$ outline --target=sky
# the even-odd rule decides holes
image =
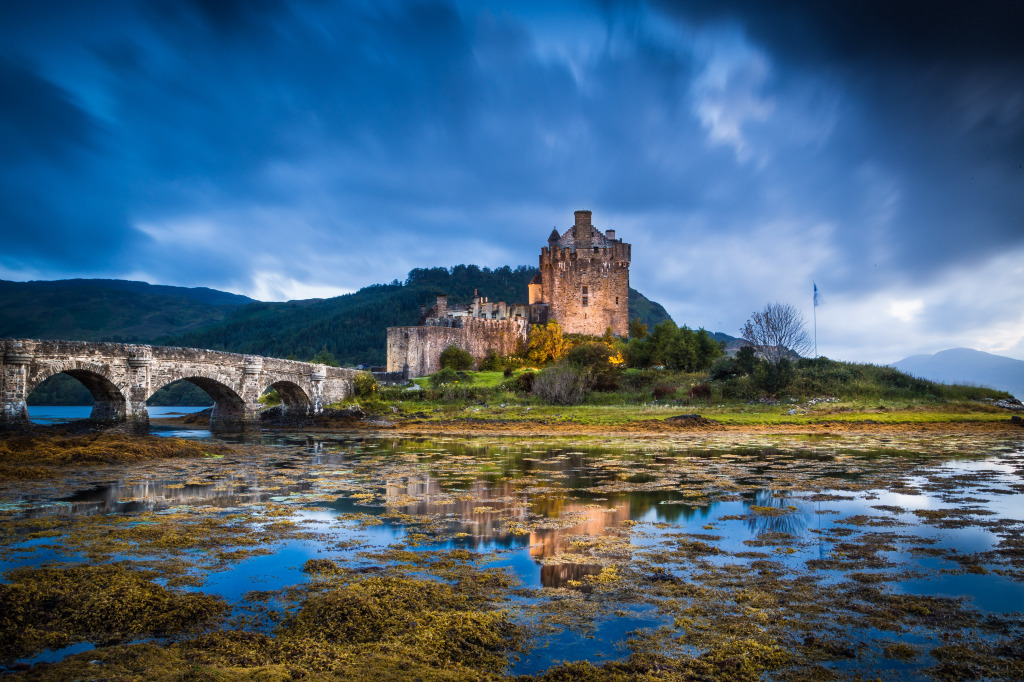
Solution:
[[[1024,2],[913,0],[651,0],[535,1],[441,0],[434,2],[291,0],[37,0],[4,4],[0,38],[0,279],[124,278],[181,286],[206,286],[270,300],[334,296],[398,278],[414,267],[534,265],[552,227],[567,230],[577,209],[592,209],[594,225],[632,243],[631,286],[664,305],[678,323],[736,335],[746,318],[772,300],[795,304],[816,329],[819,354],[839,359],[884,363],[962,345],[1024,360]],[[821,291],[822,306],[812,307],[813,282]]]

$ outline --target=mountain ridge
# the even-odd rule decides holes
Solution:
[[[973,349],[960,347],[945,350],[930,354],[920,354],[906,357],[889,365],[900,370],[921,378],[946,383],[966,383],[985,386],[1007,391],[1020,399],[1024,394],[1024,361]]]

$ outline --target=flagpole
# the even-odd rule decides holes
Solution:
[[[814,328],[814,346],[815,358],[819,357],[818,356],[817,348],[816,327],[816,309],[818,304],[817,297],[817,291],[816,282],[811,281],[814,287],[813,305],[812,306],[813,310]]]

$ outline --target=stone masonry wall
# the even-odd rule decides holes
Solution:
[[[601,336],[610,325],[615,335],[628,336],[628,304],[630,244],[616,243],[607,248],[579,248],[574,251],[568,248],[543,249],[540,258],[540,266],[544,301],[550,306],[550,317],[558,321],[565,332]],[[586,287],[586,305],[584,305],[584,287]]]
[[[439,355],[447,346],[455,345],[470,353],[478,363],[492,350],[503,356],[516,352],[520,343],[527,339],[527,322],[521,319],[491,320],[466,318],[460,320],[462,327],[419,326],[415,327],[395,327],[387,329],[387,372],[400,372],[407,364],[410,378],[432,374],[440,369]]]

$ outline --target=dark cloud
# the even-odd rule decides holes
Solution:
[[[0,100],[5,104],[0,109],[0,160],[6,165],[14,163],[27,163],[41,157],[52,162],[65,162],[78,153],[95,148],[100,129],[91,115],[78,106],[66,91],[41,77],[29,67],[0,57]]]
[[[993,0],[980,3],[927,0],[836,0],[829,2],[802,0],[655,0],[655,4],[699,24],[737,19],[757,41],[770,47],[776,55],[800,61],[837,63],[858,61],[883,62],[890,67],[894,62],[927,63],[938,61],[962,64],[1004,63],[1024,60],[1024,50],[1019,31],[1024,22],[1024,5],[1014,0]]]
[[[995,254],[1023,247],[1024,108],[1018,4],[997,2],[971,7],[941,3],[655,2],[568,6],[522,3],[276,0],[101,2],[93,10],[49,0],[41,6],[23,4],[0,31],[0,142],[0,214],[16,233],[0,260],[7,272],[75,276],[133,274],[166,283],[228,287],[244,291],[291,291],[290,286],[350,288],[403,276],[410,267],[475,261],[483,265],[530,263],[553,224],[565,227],[574,208],[592,208],[599,226],[615,228],[635,244],[635,283],[686,321],[734,331],[751,310],[816,276],[841,300],[932,286],[954,268],[983,267]],[[917,309],[913,299],[895,310],[909,320]]]

